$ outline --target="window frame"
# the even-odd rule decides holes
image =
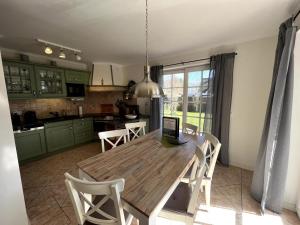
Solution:
[[[200,86],[189,86],[189,73],[191,72],[202,71],[201,74],[201,82],[203,79],[203,71],[208,70],[210,70],[209,65],[210,64],[206,64],[202,65],[186,67],[179,69],[172,69],[164,70],[164,72],[163,76],[168,75],[172,75],[171,86],[167,88],[161,87],[164,89],[171,89],[176,88],[178,87],[173,87],[173,78],[174,74],[183,73],[184,78],[183,81],[183,91],[182,108],[183,106],[182,113],[182,117],[180,127],[182,127],[182,124],[187,122],[188,118],[194,118],[198,120],[199,120],[199,122],[197,126],[199,127],[200,131],[202,131],[200,126],[201,124],[201,119],[206,119],[206,116],[202,117],[202,112],[201,114],[202,108],[203,100],[202,92],[203,88],[203,84],[202,81]],[[198,101],[189,101],[188,98],[188,92],[189,88],[201,88],[201,93]],[[188,116],[188,104],[191,103],[199,103],[200,107],[199,109],[198,116]],[[165,104],[165,103],[169,103],[171,108],[173,102],[177,103],[182,101],[173,101],[172,93],[172,90],[171,92],[171,96],[170,101],[165,101],[165,99],[163,99],[163,108]],[[163,116],[175,116],[173,115],[172,114],[172,109],[170,113],[171,114],[164,114],[164,108],[163,110]]]

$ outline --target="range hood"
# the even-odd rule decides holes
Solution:
[[[91,81],[91,85],[88,86],[87,90],[91,92],[110,92],[117,91],[122,92],[127,90],[128,89],[127,84],[127,80],[125,79],[122,66],[114,64],[102,63],[94,63],[93,65]]]

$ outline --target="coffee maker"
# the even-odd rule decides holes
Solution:
[[[121,100],[118,100],[116,103],[117,108],[118,106],[119,111],[119,115],[121,118],[125,118],[125,114],[126,115],[130,114],[137,115],[137,118],[139,118],[140,114],[139,109],[139,105],[132,105],[128,104],[125,102]]]

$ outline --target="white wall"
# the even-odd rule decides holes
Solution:
[[[232,99],[230,131],[230,144],[229,148],[230,152],[230,164],[233,165],[252,170],[254,169],[262,131],[264,122],[268,98],[271,85],[272,75],[277,39],[274,37],[241,44],[237,46],[236,50],[238,54],[236,58],[234,68],[233,91]]]
[[[298,203],[297,207],[298,215],[300,215],[300,165],[299,161],[300,157],[300,137],[299,139],[300,129],[299,125],[300,123],[300,62],[300,31],[298,31],[298,35],[296,41],[294,52],[295,56],[294,78],[293,99],[291,126],[290,149],[288,167],[288,172],[286,185],[285,192],[285,207],[291,209],[295,209],[297,200],[298,198]]]
[[[0,185],[0,216],[1,224],[14,225],[24,225],[28,224],[21,181],[19,167],[16,150],[13,133],[10,117],[9,107],[5,83],[3,70],[1,56],[0,52],[0,122],[1,126],[0,133]]]

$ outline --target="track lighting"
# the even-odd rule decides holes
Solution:
[[[50,55],[54,52],[53,51],[51,47],[47,46],[46,46],[44,50],[45,54]]]
[[[81,54],[81,50],[72,48],[67,46],[62,45],[47,41],[40,39],[36,39],[36,41],[43,44],[44,48],[44,53],[48,55],[54,54],[53,53],[55,49],[60,49],[60,53],[59,53],[58,57],[62,59],[66,59],[66,56],[69,52],[71,56],[72,52],[75,56],[75,58],[78,62],[79,61],[83,58],[78,54]]]
[[[75,54],[76,60],[79,61],[82,59],[81,56],[76,53]]]
[[[62,48],[60,51],[59,58],[66,59],[66,55],[63,51]]]

